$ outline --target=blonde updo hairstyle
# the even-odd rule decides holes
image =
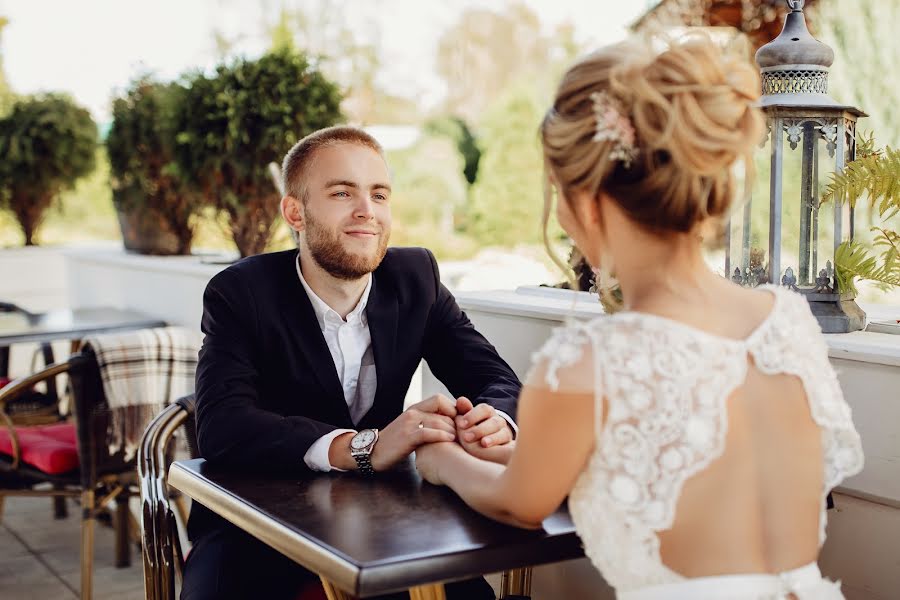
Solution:
[[[734,163],[741,157],[749,171],[751,151],[760,142],[765,121],[756,105],[760,92],[759,76],[746,57],[728,56],[705,35],[700,33],[669,43],[662,53],[653,51],[648,43],[633,40],[609,46],[582,59],[565,73],[554,100],[540,127],[546,169],[565,198],[574,190],[588,191],[595,199],[603,191],[637,224],[654,233],[665,234],[694,232],[701,222],[727,217],[735,192]],[[628,168],[621,160],[609,158],[616,141],[594,141],[597,123],[591,93],[606,92],[620,103],[635,130],[638,155]],[[545,197],[545,230],[552,203],[549,185]]]

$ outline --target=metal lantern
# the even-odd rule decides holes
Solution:
[[[790,9],[780,36],[757,50],[756,57],[762,77],[761,107],[767,119],[767,139],[771,149],[770,185],[767,257],[762,248],[751,248],[751,199],[744,205],[741,231],[733,235],[731,223],[727,229],[726,271],[735,282],[751,287],[765,282],[780,283],[805,295],[824,333],[838,333],[863,329],[866,316],[848,293],[839,294],[834,269],[834,250],[846,239],[853,240],[853,211],[837,198],[820,209],[822,176],[831,171],[840,172],[855,156],[855,133],[857,117],[867,116],[857,108],[839,104],[827,94],[828,70],[835,57],[832,49],[814,38],[808,31],[803,11],[803,0],[786,0]],[[799,232],[783,231],[786,215],[794,215],[793,210],[799,210]],[[798,197],[782,198],[786,181],[793,186],[799,181]],[[736,243],[739,262],[732,261],[732,241]]]

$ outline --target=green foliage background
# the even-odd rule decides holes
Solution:
[[[339,122],[342,118],[340,107],[341,94],[337,86],[327,79],[304,54],[288,49],[280,49],[266,54],[256,60],[240,59],[219,66],[211,77],[199,72],[186,81],[187,90],[177,124],[178,131],[175,158],[179,172],[202,190],[208,202],[228,214],[231,233],[242,256],[262,252],[271,238],[279,197],[268,170],[269,162],[280,162],[294,143],[313,131]]]
[[[540,214],[542,205],[541,160],[536,130],[562,70],[589,48],[576,42],[571,24],[549,31],[532,10],[520,3],[469,9],[436,40],[436,70],[448,87],[445,102],[429,109],[378,78],[382,66],[377,37],[355,34],[325,0],[312,0],[301,10],[277,10],[263,26],[275,52],[303,52],[324,77],[333,82],[340,109],[353,123],[411,125],[420,129],[420,139],[410,148],[389,152],[388,159],[394,175],[394,244],[428,244],[442,259],[467,257],[488,246],[510,247],[540,242]],[[809,9],[813,34],[836,50],[829,92],[836,100],[859,107],[871,116],[860,121],[860,129],[874,131],[881,145],[900,147],[900,95],[893,75],[900,50],[900,36],[894,35],[900,12],[900,1],[856,0],[851,6],[839,0],[821,0]],[[239,131],[233,120],[255,102],[281,96],[280,81],[260,79],[239,98],[211,85],[203,93],[204,110],[212,115],[183,143],[188,159],[179,162],[184,170],[197,175],[211,193],[218,181],[241,181],[261,189],[271,186],[264,165],[280,153],[243,154],[241,136],[269,134]],[[49,212],[42,241],[63,241],[90,237],[117,238],[117,229],[104,180],[105,152],[97,151],[97,170],[62,195],[62,209]],[[751,215],[754,246],[764,248],[768,219],[769,147],[756,151]],[[195,246],[202,248],[231,248],[231,218],[209,208],[199,220]],[[785,210],[782,234],[787,249],[798,246],[800,179],[788,174],[784,186]],[[272,148],[303,135],[306,125],[274,110]],[[857,239],[872,251],[875,237],[870,227],[890,226],[865,209],[857,212]],[[240,207],[252,194],[222,190],[211,194],[221,206]],[[0,211],[0,245],[21,244],[21,235],[9,227],[9,214]],[[235,41],[212,31],[229,70],[241,61],[232,59]],[[291,242],[284,227],[276,223],[268,248],[290,247]],[[800,150],[787,152],[786,174],[798,173]],[[829,169],[826,155],[819,167],[824,182]],[[822,237],[830,235],[830,219],[823,219]],[[0,108],[5,82],[0,69]]]
[[[177,83],[159,83],[148,77],[142,77],[133,82],[124,95],[113,101],[113,122],[105,141],[110,164],[113,202],[117,209],[138,215],[141,220],[159,223],[178,238],[177,253],[189,253],[195,225],[194,217],[202,207],[202,196],[178,168],[174,161],[176,147],[177,121],[187,90]]]
[[[78,179],[94,170],[97,141],[97,129],[88,111],[80,107],[65,95],[48,94],[17,100],[7,116],[0,120],[0,186],[0,203],[14,214],[23,230],[26,244],[33,244],[33,234],[42,222],[44,213],[63,190],[73,188]]]

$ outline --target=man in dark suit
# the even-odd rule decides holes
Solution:
[[[374,477],[402,461],[422,443],[458,440],[468,451],[486,458],[509,452],[515,433],[514,414],[521,383],[492,346],[477,332],[440,281],[435,258],[424,248],[387,248],[391,227],[389,174],[381,148],[368,134],[351,127],[334,127],[314,133],[297,144],[284,159],[282,215],[296,234],[298,250],[248,257],[213,277],[204,294],[203,330],[206,335],[197,372],[197,429],[200,452],[208,461],[238,469],[302,474],[312,471],[358,471],[347,476]],[[188,527],[193,546],[186,567],[182,598],[291,598],[315,576],[196,503]],[[422,358],[457,399],[436,395],[404,410],[404,395]],[[449,599],[494,598],[483,578],[447,585]]]

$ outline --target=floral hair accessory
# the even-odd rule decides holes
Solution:
[[[626,168],[630,168],[632,161],[637,157],[636,134],[630,119],[626,114],[620,102],[605,92],[593,92],[590,96],[593,103],[593,108],[596,118],[596,132],[593,138],[594,141],[609,141],[614,143],[609,157],[613,160],[621,160]]]

